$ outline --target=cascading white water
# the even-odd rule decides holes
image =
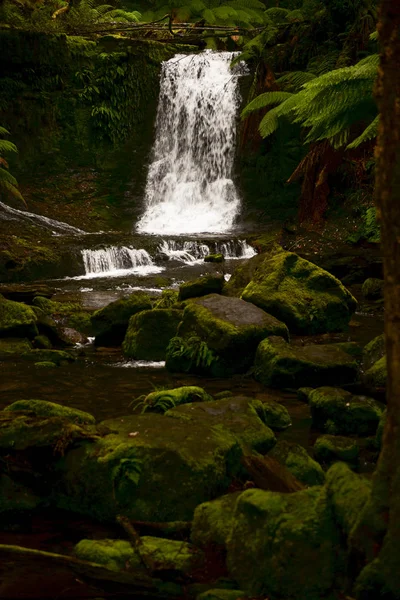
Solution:
[[[240,208],[240,200],[232,178],[235,149],[236,119],[240,98],[238,86],[238,79],[245,69],[240,65],[230,69],[234,53],[206,51],[197,55],[178,55],[163,64],[160,96],[156,124],[156,138],[153,154],[153,160],[149,168],[145,193],[146,210],[137,226],[138,232],[175,235],[198,233],[218,233],[230,231]]]
[[[231,240],[223,242],[213,242],[208,245],[204,243],[195,241],[186,241],[182,242],[175,240],[163,240],[158,247],[158,251],[166,256],[170,259],[189,264],[197,262],[202,262],[205,257],[212,253],[221,253],[225,259],[230,260],[249,258],[256,255],[256,251],[244,240]]]
[[[124,246],[120,247],[111,246],[101,249],[92,250],[88,249],[82,250],[82,256],[86,274],[83,276],[76,277],[73,279],[88,279],[98,277],[117,277],[132,274],[145,276],[146,275],[160,273],[164,268],[154,265],[152,258],[146,250],[142,249],[136,249]]]

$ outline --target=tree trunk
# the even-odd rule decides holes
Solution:
[[[371,499],[358,532],[363,538],[368,563],[358,580],[358,597],[363,598],[400,598],[400,0],[381,0],[378,29],[381,48],[381,59],[375,92],[381,118],[376,149],[376,201],[380,219],[385,282],[385,332],[388,375],[387,390],[387,416],[382,449],[373,481]]]

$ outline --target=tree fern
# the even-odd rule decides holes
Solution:
[[[242,112],[241,115],[242,118],[246,118],[250,114],[255,111],[272,105],[279,104],[283,102],[293,95],[293,94],[286,92],[277,91],[275,92],[267,92],[260,95],[256,97],[253,101],[248,104]]]
[[[17,147],[11,142],[0,138],[0,195],[6,197],[10,195],[25,203],[24,199],[18,189],[18,182],[8,171],[8,163],[5,157],[6,154],[11,153],[17,153]],[[0,127],[0,135],[2,136],[9,135],[9,132],[4,127]]]

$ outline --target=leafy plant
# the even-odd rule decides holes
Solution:
[[[170,289],[166,289],[162,291],[161,298],[154,303],[154,308],[161,309],[166,309],[171,307],[178,302],[178,292],[174,290]]]
[[[6,139],[0,139],[0,193],[5,196],[10,195],[25,203],[24,199],[18,189],[18,181],[13,177],[9,171],[9,166],[5,156],[9,153],[17,153],[18,151],[16,145]],[[4,127],[0,127],[0,136],[4,138],[9,133]]]
[[[172,359],[180,359],[187,363],[187,371],[192,370],[194,367],[198,370],[206,370],[215,362],[219,360],[219,359],[203,340],[196,336],[192,336],[186,340],[180,337],[175,337],[171,339],[167,349],[167,355]]]

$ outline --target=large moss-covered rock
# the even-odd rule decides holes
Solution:
[[[263,453],[267,452],[275,445],[276,441],[274,433],[266,424],[266,413],[263,403],[256,399],[238,396],[202,403],[183,404],[166,412],[166,416],[186,422],[189,428],[191,424],[200,423],[208,429],[215,431],[227,431],[234,436],[245,451],[250,449]]]
[[[316,441],[313,448],[315,458],[318,461],[325,464],[338,461],[342,461],[354,464],[358,462],[359,448],[356,440],[348,437],[331,435],[321,435]]]
[[[142,412],[153,412],[164,413],[168,410],[180,405],[195,402],[213,401],[213,399],[203,388],[196,386],[182,386],[182,387],[171,389],[159,390],[152,392],[145,397],[139,404],[142,408]]]
[[[281,404],[273,400],[268,400],[263,402],[264,414],[264,420],[266,424],[274,430],[279,431],[286,429],[292,425],[291,417],[287,409]]]
[[[75,423],[84,424],[95,424],[95,418],[90,414],[81,410],[47,401],[32,399],[27,400],[20,400],[13,403],[5,408],[4,411],[28,411],[39,417],[60,417]]]
[[[29,339],[33,339],[38,333],[36,322],[37,322],[37,317],[32,308],[22,303],[17,302],[5,299],[1,294],[0,296],[0,337],[26,337]]]
[[[343,330],[347,325],[357,305],[356,301],[347,289],[333,276],[314,264],[290,252],[281,251],[268,256],[256,270],[251,281],[243,291],[241,298],[253,303],[285,323],[293,333],[306,334],[312,334]]]
[[[100,519],[114,522],[117,514],[122,514],[135,520],[162,521],[191,520],[196,506],[225,492],[238,473],[242,451],[237,439],[225,427],[210,427],[199,419],[192,421],[170,418],[155,413],[114,419],[103,422],[99,427],[108,427],[112,432],[93,443],[85,443],[67,452],[58,465],[59,484],[53,489],[54,501],[57,506]]]
[[[195,336],[204,341],[217,358],[221,374],[229,374],[246,371],[252,364],[257,346],[261,340],[270,335],[278,335],[288,338],[288,332],[285,325],[255,306],[238,298],[225,297],[215,294],[188,303],[183,313],[183,317],[178,329],[178,336],[185,340]],[[167,352],[167,359],[172,357]],[[174,365],[176,370],[179,365]]]
[[[29,340],[25,338],[24,339],[18,338],[2,338],[0,341],[0,360],[12,356],[20,355],[30,350],[32,346]]]
[[[236,503],[238,498],[242,492],[236,492],[219,497],[214,500],[200,504],[195,510],[193,520],[191,534],[191,539],[195,545],[205,549],[213,547],[226,548],[226,543],[232,528],[234,515],[236,508]]]
[[[77,359],[71,352],[61,351],[62,350],[47,349],[32,349],[27,351],[21,355],[22,358],[36,363],[39,362],[52,362],[58,366],[73,362]]]
[[[253,489],[242,492],[237,501],[232,530],[228,540],[228,552],[227,561],[230,574],[244,591],[255,596],[301,600],[321,600],[332,586],[337,565],[336,550],[338,535],[328,506],[320,488],[315,487],[291,494],[284,494]]]
[[[368,370],[379,360],[385,355],[385,338],[384,334],[382,334],[374,338],[364,347],[363,352],[363,366],[364,370]]]
[[[203,553],[189,543],[149,536],[142,536],[140,548],[134,548],[129,541],[108,539],[97,540],[83,539],[74,548],[75,555],[82,560],[101,564],[110,569],[118,571],[131,570],[146,573],[146,569],[142,561],[142,557],[149,559],[155,571],[169,571],[179,575],[190,575],[194,569],[199,567],[203,561]]]
[[[128,327],[129,319],[134,315],[144,310],[148,310],[152,308],[151,301],[148,295],[142,292],[137,292],[129,296],[118,300],[93,313],[91,320],[95,336],[95,341],[96,345],[109,346],[122,344]]]
[[[143,311],[131,317],[122,347],[125,357],[141,360],[147,360],[160,361],[165,359],[166,351],[168,345],[170,341],[175,335],[180,321],[182,317],[182,311],[173,309],[155,309]]]
[[[358,365],[355,359],[335,344],[325,345],[312,344],[301,347],[288,344],[284,339],[274,336],[263,340],[259,345],[256,354],[254,370],[255,378],[265,386],[277,388],[299,388],[305,386],[315,386],[327,383],[338,384],[352,383],[357,379]]]
[[[387,361],[385,355],[376,362],[366,371],[365,371],[363,379],[365,384],[371,391],[375,392],[384,391],[386,387],[387,379]]]
[[[180,286],[178,299],[181,301],[191,298],[202,297],[211,294],[221,294],[224,284],[224,276],[221,274],[207,274],[194,280],[184,283]]]
[[[283,465],[301,482],[309,486],[320,485],[324,483],[325,475],[321,467],[308,453],[303,447],[297,444],[285,441],[279,441],[269,454],[269,456],[275,459]]]
[[[362,288],[362,293],[365,299],[370,300],[377,300],[383,298],[384,286],[384,281],[381,279],[373,278],[369,278],[364,281]]]
[[[315,389],[310,392],[308,397],[314,427],[324,430],[331,434],[349,434],[368,435],[375,434],[379,421],[384,409],[383,405],[371,398],[353,395],[349,392],[339,388],[330,387],[326,386]]]

